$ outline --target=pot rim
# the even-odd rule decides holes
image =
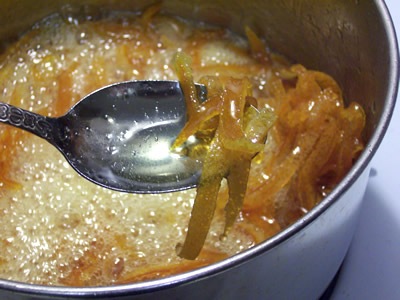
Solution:
[[[0,289],[25,294],[45,296],[78,297],[95,297],[134,295],[143,294],[177,286],[218,274],[242,264],[248,260],[262,254],[289,239],[317,218],[339,199],[368,167],[381,142],[385,135],[394,110],[399,84],[400,68],[398,43],[392,19],[384,1],[374,1],[383,22],[389,46],[389,59],[390,63],[388,89],[380,120],[364,151],[350,171],[334,190],[309,212],[290,226],[260,244],[219,262],[194,270],[164,278],[128,284],[109,286],[80,287],[49,286],[19,282],[4,279],[0,279]]]

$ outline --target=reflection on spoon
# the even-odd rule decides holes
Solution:
[[[0,102],[0,121],[28,131],[45,139],[60,150],[74,169],[85,178],[106,188],[132,193],[157,193],[173,191],[196,187],[200,174],[201,162],[186,156],[171,152],[170,147],[186,122],[186,106],[179,82],[175,81],[132,81],[114,84],[95,91],[84,98],[65,115],[59,118],[44,117],[7,104]],[[206,95],[206,87],[197,84],[199,96],[204,99]]]

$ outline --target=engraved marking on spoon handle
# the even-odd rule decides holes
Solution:
[[[28,131],[48,140],[51,136],[53,125],[48,121],[51,119],[22,109],[2,102],[0,102],[0,122],[8,124]]]

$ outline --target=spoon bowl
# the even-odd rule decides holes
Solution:
[[[83,177],[103,187],[129,193],[161,193],[182,190],[195,187],[200,179],[201,162],[187,156],[172,152],[170,147],[186,122],[186,109],[184,97],[178,81],[129,81],[110,85],[93,92],[82,99],[64,116],[57,118],[46,117],[0,102],[0,122],[26,130],[45,139],[57,148],[65,157],[71,166]],[[196,85],[199,97],[204,100],[206,96],[206,86]]]

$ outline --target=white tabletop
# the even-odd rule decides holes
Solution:
[[[372,170],[362,209],[360,222],[354,239],[341,271],[331,299],[335,300],[354,299],[383,299],[387,300],[400,299],[400,177],[397,172],[400,168],[400,94],[398,100],[392,121],[384,140],[381,145],[372,162]],[[398,33],[400,38],[400,0],[385,0]]]

